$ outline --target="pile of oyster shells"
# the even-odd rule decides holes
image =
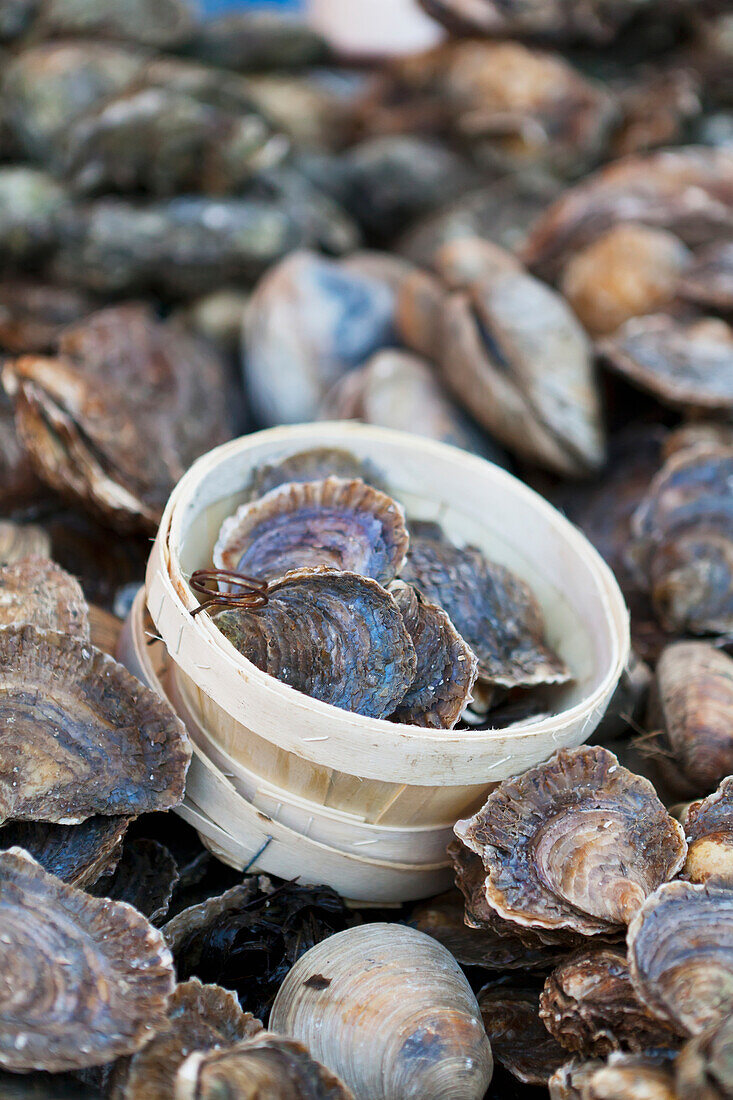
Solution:
[[[183,0],[0,0],[0,1096],[22,1100],[218,1100],[223,1097],[384,1100],[733,1100],[733,8],[718,0],[420,0],[446,35],[430,52],[387,62],[341,58],[307,25],[269,12],[232,13],[203,23]],[[455,891],[412,907],[377,912],[351,908],[329,889],[228,870],[177,816],[192,747],[178,717],[113,659],[121,623],[142,581],[151,538],[173,486],[196,457],[243,431],[322,418],[352,419],[426,434],[502,463],[574,520],[614,570],[630,609],[634,654],[592,745],[567,751],[497,786],[473,817],[454,826]],[[553,705],[553,685],[573,674],[548,647],[532,592],[454,534],[407,519],[380,474],[343,455],[310,453],[295,467],[259,469],[244,507],[223,525],[213,564],[267,581],[266,606],[218,611],[215,622],[260,667],[315,697],[363,714],[443,728],[497,728]],[[292,651],[281,645],[284,618],[296,614],[303,630]],[[325,664],[319,639],[325,618],[338,636]],[[374,630],[351,636],[356,613]]]

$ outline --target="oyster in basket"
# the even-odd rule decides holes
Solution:
[[[242,573],[262,581],[274,580],[293,570],[322,567],[359,573],[385,584],[394,578],[404,563],[409,540],[402,507],[384,493],[360,480],[327,477],[320,481],[285,483],[256,500],[243,505],[223,523],[214,550],[214,564],[217,568]]]
[[[380,490],[384,490],[383,478],[380,472],[369,460],[357,458],[354,454],[338,448],[322,447],[294,453],[278,461],[261,465],[253,472],[247,491],[249,499],[256,499],[287,483],[321,481],[331,476],[350,481],[359,479]]]
[[[124,837],[130,821],[126,816],[98,816],[91,817],[76,825],[62,825],[39,821],[15,821],[7,823],[0,828],[0,848],[20,847],[29,853],[46,871],[71,885],[86,889],[102,875],[111,874],[119,861]]]
[[[411,546],[400,578],[412,584],[424,598],[444,609],[456,629],[478,658],[478,675],[481,680],[502,687],[528,686],[566,682],[570,677],[567,666],[544,642],[545,626],[540,606],[527,584],[505,567],[487,560],[479,549],[471,546],[460,548],[453,545],[436,524],[412,524]]]
[[[567,1059],[567,1053],[545,1027],[539,1015],[538,994],[535,989],[516,988],[498,983],[489,983],[478,992],[477,998],[494,1058],[519,1080],[527,1084],[546,1086],[550,1077]]]
[[[268,603],[258,610],[226,611],[217,617],[216,624],[228,640],[257,667],[307,695],[341,708],[377,718],[388,717],[400,705],[412,683],[416,672],[415,650],[395,600],[375,580],[354,573],[320,569],[303,569],[291,572],[268,587]]]
[[[682,826],[668,815],[649,781],[622,768],[613,754],[598,746],[561,750],[547,762],[517,778],[503,781],[473,818],[456,823],[455,834],[461,842],[482,859],[485,877],[483,892],[487,905],[507,921],[536,930],[571,930],[588,936],[612,932],[627,924],[645,898],[683,867],[686,848]]]
[[[168,1001],[174,985],[172,959],[161,934],[129,906],[91,897],[47,873],[21,848],[0,852],[0,955],[5,988],[12,991],[0,1007],[0,1065],[17,1072],[39,1069],[57,1071],[101,1064],[142,1048],[165,1021]]]
[[[29,623],[42,630],[53,630],[84,640],[89,640],[89,609],[79,582],[51,560],[40,558],[28,558],[0,567],[0,627]]]
[[[704,800],[691,803],[683,820],[688,846],[688,852],[683,875],[694,883],[703,883],[712,880],[733,888],[733,776],[728,776],[716,790]]]

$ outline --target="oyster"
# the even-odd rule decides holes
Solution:
[[[453,1100],[480,1100],[489,1085],[493,1066],[491,1052],[475,998],[457,963],[439,943],[415,930],[396,924],[376,923],[348,929],[318,944],[299,959],[281,986],[273,1006],[269,1028],[304,1042],[314,1057],[332,1067],[361,1100],[440,1100],[449,1094]]]
[[[678,1100],[729,1100],[733,1087],[733,1017],[729,1016],[686,1043],[675,1062],[675,1086]]]
[[[320,481],[286,483],[270,491],[263,497],[243,505],[222,524],[213,555],[216,568],[238,572],[267,581],[275,580],[292,570],[320,567],[357,573],[385,584],[394,578],[404,563],[409,541],[402,507],[390,497],[362,481],[328,477]]]
[[[84,640],[90,640],[89,609],[78,581],[53,562],[42,558],[27,558],[0,567],[0,627],[29,623],[42,630],[53,630]]]
[[[322,447],[291,454],[279,461],[262,465],[254,471],[248,489],[250,499],[258,498],[287,483],[321,481],[330,476],[351,481],[359,479],[380,490],[384,488],[382,475],[370,461],[360,459],[349,452],[338,448]]]
[[[115,868],[101,876],[89,890],[94,895],[128,903],[140,912],[154,924],[159,924],[167,912],[179,877],[176,861],[166,847],[156,841],[145,839],[132,839],[124,843],[122,855]]]
[[[388,589],[396,602],[415,649],[417,662],[415,676],[406,694],[392,715],[394,721],[434,728],[452,729],[470,699],[478,668],[476,656],[455,628],[446,612],[439,606],[428,601],[412,586],[401,581],[394,581]]]
[[[455,832],[461,842],[481,858],[485,871],[484,896],[489,906],[507,921],[532,929],[569,930],[588,935],[611,932],[628,922],[646,897],[683,867],[686,848],[682,827],[667,814],[649,781],[622,768],[613,754],[598,746],[559,750],[548,762],[514,779],[502,781],[475,817],[456,823]]]
[[[24,850],[16,848],[0,853],[0,909],[3,931],[0,947],[5,987],[13,992],[0,1011],[0,1064],[17,1072],[39,1069],[58,1071],[96,1065],[140,1049],[165,1021],[166,1007],[174,984],[172,961],[161,934],[129,906],[96,899],[48,874]]]
[[[694,883],[702,883],[712,880],[721,882],[728,886],[733,886],[733,776],[728,776],[715,791],[705,799],[693,803],[689,808],[683,822],[688,844],[688,852],[684,870],[684,876]]]
[[[81,292],[43,283],[7,279],[0,283],[0,351],[18,354],[29,352],[47,352],[54,347],[64,326],[78,321],[93,310],[92,301]]]
[[[544,1027],[538,1013],[538,995],[535,990],[518,988],[499,984],[489,983],[480,990],[477,997],[482,1017],[495,1059],[521,1081],[528,1084],[546,1086],[550,1077],[567,1059],[567,1053]]]
[[[376,350],[395,341],[393,334],[394,292],[383,280],[349,269],[305,250],[293,253],[267,273],[255,289],[247,311],[243,344],[245,383],[256,415],[267,424],[313,420],[326,389],[351,368],[359,365]]]
[[[655,312],[672,301],[677,291],[678,282],[692,260],[691,253],[679,239],[667,231],[636,224],[620,223],[571,256],[562,272],[559,283],[560,289],[589,333],[596,336],[612,333],[631,318]]]
[[[28,30],[39,6],[40,0],[5,0],[0,11],[0,41],[11,40],[18,38]]]
[[[528,5],[517,0],[420,0],[421,5],[430,15],[439,20],[450,30],[460,33],[519,36],[526,35],[573,41],[579,39],[597,43],[604,43],[647,5],[646,0],[589,0],[585,3],[568,3],[564,0],[536,0]]]
[[[686,322],[664,314],[630,319],[611,336],[600,342],[599,349],[607,365],[638,387],[648,391],[664,403],[677,407],[730,412],[733,407],[733,381],[731,377],[733,362],[733,328],[721,319],[707,318]]]
[[[62,331],[55,358],[26,356],[5,365],[3,383],[14,399],[18,431],[45,480],[54,487],[67,492],[118,526],[155,528],[173,486],[197,456],[228,437],[224,365],[206,347],[173,326],[156,321],[146,307],[132,305],[107,308]]]
[[[442,607],[461,636],[477,656],[479,678],[495,685],[509,687],[566,682],[571,676],[561,659],[545,644],[543,615],[538,602],[527,585],[505,567],[488,561],[476,547],[457,548],[433,525],[414,524],[406,563],[401,573],[401,579],[413,585],[427,601]]]
[[[567,1050],[590,1056],[604,1056],[617,1049],[639,1052],[655,1048],[675,1048],[679,1041],[676,1032],[650,1012],[637,996],[632,985],[625,952],[608,946],[578,950],[560,964],[547,979],[540,998],[540,1015],[548,1032]]]
[[[0,629],[0,705],[4,735],[0,752],[0,819],[41,820],[75,825],[96,814],[117,815],[171,808],[181,800],[191,749],[182,723],[160,697],[134,679],[122,666],[87,643],[57,633],[24,626]]]
[[[268,604],[259,610],[225,611],[214,621],[227,639],[257,667],[307,695],[343,709],[378,718],[389,717],[404,698],[416,675],[416,653],[395,601],[375,580],[350,572],[338,572],[326,569],[304,569],[292,572],[268,587]]]
[[[690,269],[686,271],[679,284],[678,291],[682,297],[693,302],[701,307],[723,312],[733,312],[733,242],[723,241],[709,246],[698,253]]]
[[[49,558],[51,551],[51,543],[48,533],[42,527],[31,524],[21,524],[4,520],[0,522],[0,564],[5,565],[12,564],[30,557]]]
[[[51,38],[90,36],[108,40],[121,40],[152,47],[169,48],[181,45],[192,36],[196,25],[192,9],[185,0],[127,0],[123,6],[112,0],[94,0],[93,4],[85,0],[44,0],[34,25],[34,31]]]
[[[628,954],[631,978],[638,995],[654,1014],[684,1035],[697,1035],[729,1015],[733,1006],[733,892],[723,886],[712,883],[698,885],[680,881],[663,884],[647,899],[630,924],[628,932]]]
[[[663,1054],[649,1053],[632,1055],[614,1052],[605,1065],[602,1061],[569,1062],[555,1073],[549,1082],[550,1100],[680,1100],[676,1093],[673,1068],[668,1057]]]
[[[177,985],[168,1003],[167,1021],[146,1046],[130,1059],[117,1064],[112,1072],[111,1100],[175,1100],[178,1095],[175,1075],[193,1050],[203,1052],[228,1047],[263,1030],[261,1023],[250,1014],[242,1011],[234,994],[216,985],[203,984],[196,978]]]
[[[733,447],[701,443],[674,452],[651,483],[632,520],[632,535],[629,557],[642,584],[649,591],[657,618],[665,629],[677,633],[729,633],[733,628],[733,545],[730,534],[730,515],[733,504]]]
[[[62,185],[43,172],[29,167],[12,165],[0,165],[0,267],[32,263],[40,260],[51,251],[58,241],[64,218],[70,209],[70,198]]]
[[[86,889],[102,875],[112,873],[121,855],[123,841],[130,819],[124,816],[94,816],[77,825],[63,825],[37,821],[16,821],[7,823],[0,828],[0,848],[20,847],[29,853],[46,871],[73,886]]]
[[[733,229],[733,150],[689,146],[623,159],[604,168],[567,190],[536,222],[522,251],[524,262],[543,278],[556,277],[569,258],[621,222],[633,222],[671,231],[689,246],[700,246],[728,237]]]
[[[556,292],[527,273],[512,255],[489,242],[469,239],[444,246],[433,260],[444,281],[430,287],[423,274],[405,280],[398,302],[398,327],[405,342],[421,354],[435,348],[444,382],[462,404],[497,441],[525,459],[565,475],[579,476],[599,467],[605,459],[605,446],[589,340],[569,307]]]
[[[218,16],[207,18],[197,30],[196,37],[189,47],[196,57],[207,64],[228,70],[244,72],[260,72],[270,69],[294,69],[323,62],[328,56],[327,46],[322,37],[303,20],[296,20],[274,10],[234,10]]]
[[[609,151],[613,158],[643,153],[651,149],[683,143],[690,124],[702,114],[702,82],[699,75],[687,68],[658,66],[648,77],[633,81],[621,94],[621,106],[622,118],[613,135]]]
[[[272,1100],[296,1100],[354,1100],[353,1095],[331,1071],[312,1058],[305,1046],[290,1039],[264,1032],[231,1048],[190,1055],[177,1074],[175,1100],[215,1100],[220,1096],[266,1096]]]

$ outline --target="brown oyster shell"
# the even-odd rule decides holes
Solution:
[[[389,591],[395,600],[415,649],[417,661],[415,676],[405,696],[391,716],[395,721],[433,728],[453,729],[470,698],[477,673],[478,665],[476,656],[453,625],[449,617],[441,607],[426,600],[413,586],[396,580],[389,587]]]
[[[26,625],[0,629],[0,716],[4,734],[0,751],[0,819],[42,820],[66,824],[78,823],[95,814],[118,815],[168,809],[181,801],[191,749],[184,727],[169,706],[109,657],[87,643]]]
[[[687,68],[667,67],[657,66],[640,80],[632,78],[631,85],[620,94],[622,118],[615,130],[610,144],[609,159],[643,153],[656,148],[681,144],[685,139],[685,130],[702,114],[702,82],[698,74]]]
[[[730,375],[733,362],[733,329],[721,319],[708,318],[687,322],[665,314],[655,314],[650,316],[632,318],[610,337],[600,342],[599,349],[607,365],[634,385],[651,393],[664,403],[674,407],[726,411],[733,409],[733,382]]]
[[[0,828],[0,848],[20,847],[26,851],[47,871],[70,885],[86,889],[96,882],[99,877],[113,872],[121,856],[123,840],[130,821],[129,817],[97,815],[77,825],[62,825],[39,821],[20,821],[8,822]]]
[[[7,279],[0,282],[0,348],[9,353],[47,352],[53,348],[63,327],[78,321],[94,309],[91,300],[81,292],[67,288],[48,284]]]
[[[5,565],[11,564],[30,557],[49,558],[51,553],[51,539],[43,527],[32,524],[23,524],[3,519],[0,523],[0,564]]]
[[[140,1049],[164,1023],[168,1000],[174,985],[172,959],[161,934],[129,906],[96,899],[48,874],[23,850],[16,848],[0,853],[0,905],[3,933],[0,943],[4,981],[13,994],[7,1010],[0,1015],[0,1064],[17,1072],[38,1069],[58,1071],[100,1064]]]
[[[560,1068],[549,1082],[551,1100],[680,1100],[676,1093],[673,1067],[666,1055],[653,1053],[637,1054],[618,1053],[612,1053],[606,1064],[600,1061],[573,1061]]]
[[[630,924],[628,932],[628,954],[631,978],[638,996],[654,1013],[684,1035],[697,1035],[730,1014],[733,1007],[733,892],[713,882],[699,885],[678,881],[663,884],[646,901]]]
[[[222,1051],[192,1054],[178,1071],[175,1088],[175,1100],[213,1100],[224,1095],[247,1097],[267,1096],[268,1100],[293,1100],[302,1097],[311,1100],[354,1100],[353,1094],[331,1071],[311,1057],[305,1046],[294,1040],[267,1032]]]
[[[638,156],[626,157],[602,169],[567,190],[536,222],[523,249],[524,262],[542,277],[554,278],[572,255],[621,222],[633,222],[668,230],[692,247],[708,244],[730,235],[733,224],[733,153],[725,149],[689,146]]]
[[[723,241],[709,246],[698,253],[691,267],[682,278],[678,286],[678,293],[684,298],[695,303],[701,307],[728,313],[733,311],[733,241]]]
[[[495,1059],[523,1083],[546,1086],[550,1077],[567,1059],[567,1053],[546,1030],[538,1012],[539,1004],[537,990],[517,988],[499,984],[489,983],[478,992],[477,997],[482,1017]]]
[[[287,483],[272,490],[263,497],[245,504],[223,522],[214,551],[214,563],[217,568],[239,572],[266,581],[275,580],[294,570],[322,567],[357,573],[386,584],[396,576],[404,562],[409,540],[402,507],[390,497],[362,481],[328,477],[320,481]]]
[[[295,483],[321,481],[330,476],[346,480],[359,479],[384,492],[383,476],[370,461],[358,458],[346,450],[332,447],[319,447],[291,454],[279,461],[262,465],[254,471],[247,491],[250,499],[256,499],[287,483]]]
[[[55,357],[26,356],[5,365],[2,382],[14,400],[17,429],[44,480],[121,527],[156,527],[172,487],[196,457],[228,437],[225,368],[213,352],[172,325],[156,321],[147,307],[128,305],[105,309],[62,331]]]
[[[640,1053],[651,1048],[674,1048],[678,1043],[677,1034],[650,1012],[637,996],[632,985],[625,952],[611,947],[597,947],[578,950],[565,960],[548,977],[540,997],[540,1015],[547,1029],[566,1050],[589,1056],[604,1056],[619,1048]]]
[[[492,684],[509,687],[565,682],[571,677],[568,668],[544,641],[545,624],[541,608],[527,584],[505,567],[487,560],[479,549],[469,546],[460,548],[453,545],[433,526],[413,524],[409,553],[400,577],[415,587],[425,599],[442,607],[461,636],[477,656],[479,678]]]
[[[683,822],[688,844],[688,851],[684,871],[685,877],[696,884],[714,880],[733,888],[733,776],[728,776],[720,785],[716,791],[703,800],[695,802],[689,807]]]
[[[482,859],[485,870],[484,894],[487,904],[506,920],[535,929],[568,929],[590,935],[612,931],[628,922],[649,893],[681,869],[686,849],[682,827],[667,814],[649,782],[620,766],[615,756],[599,746],[560,750],[547,762],[517,778],[503,781],[473,818],[455,824],[456,836]]]
[[[416,655],[395,600],[374,580],[354,573],[312,569],[291,572],[268,588],[268,604],[260,610],[227,611],[216,618],[216,625],[240,653],[264,671],[307,695],[338,707],[374,717],[388,717],[403,699],[415,676]]]
[[[679,279],[690,263],[691,253],[672,233],[642,225],[620,223],[570,257],[562,272],[559,284],[563,294],[589,333],[594,336],[610,334],[631,318],[655,312],[669,303],[675,296]]]
[[[130,1059],[114,1068],[109,1100],[173,1100],[176,1095],[176,1074],[192,1051],[209,1051],[224,1048],[254,1036],[262,1030],[262,1024],[249,1013],[243,1012],[235,994],[217,985],[203,984],[196,978],[176,985],[168,1005],[167,1021],[147,1045]]]
[[[57,631],[82,640],[90,640],[89,609],[79,582],[51,560],[39,558],[27,558],[0,568],[0,627],[29,623],[39,629]]]
[[[135,838],[124,843],[122,855],[112,873],[104,873],[89,890],[94,895],[128,903],[150,920],[154,924],[159,924],[167,913],[179,876],[176,860],[165,846],[154,840]]]
[[[517,0],[420,0],[421,5],[429,15],[440,21],[451,33],[471,33],[493,36],[529,36],[573,42],[579,39],[595,43],[606,42],[637,13],[644,0],[616,0],[612,3],[596,0],[581,4],[567,3],[563,0],[542,0],[527,5]]]
[[[678,1100],[728,1100],[733,1092],[733,1016],[728,1016],[719,1023],[687,1042],[680,1052],[675,1062],[675,1084]]]

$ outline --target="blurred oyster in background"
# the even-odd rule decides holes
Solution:
[[[695,258],[694,262],[684,275],[677,289],[681,296],[701,307],[733,314],[733,241],[723,241],[701,250]]]
[[[2,165],[0,169],[0,269],[38,261],[57,244],[63,218],[69,210],[70,200],[65,188],[43,172],[29,167]]]
[[[50,284],[8,278],[0,283],[0,352],[20,354],[31,351],[43,352],[51,349],[61,331],[66,325],[79,320],[93,310],[94,306],[91,299],[82,292]]]
[[[620,94],[621,119],[613,134],[609,152],[612,158],[642,153],[658,147],[681,143],[702,111],[702,90],[700,77],[690,69],[673,67],[667,70],[654,68],[647,76],[634,80]]]
[[[189,52],[207,64],[226,69],[243,72],[258,72],[271,69],[296,69],[328,61],[328,49],[323,38],[303,21],[273,10],[234,11],[208,18],[197,30],[196,36],[189,46]]]
[[[589,0],[581,4],[564,0],[534,0],[529,4],[519,0],[419,0],[429,14],[438,19],[451,31],[500,35],[536,36],[572,42],[578,39],[602,43],[610,38],[639,12],[649,6],[648,0]]]
[[[705,799],[691,803],[684,817],[684,824],[688,845],[688,852],[684,870],[684,876],[694,883],[704,883],[708,881],[717,881],[729,887],[733,886],[733,776],[727,776],[713,793]]]
[[[5,0],[0,7],[0,41],[15,39],[28,30],[42,0]]]
[[[124,5],[112,0],[59,0],[39,0],[38,13],[33,25],[33,31],[47,38],[58,37],[90,36],[110,40],[121,40],[152,47],[169,48],[178,46],[191,38],[197,28],[193,5],[186,0],[125,0]]]

